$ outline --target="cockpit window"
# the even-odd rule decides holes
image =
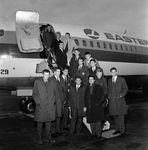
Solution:
[[[3,29],[0,29],[0,37],[3,37],[5,33]]]

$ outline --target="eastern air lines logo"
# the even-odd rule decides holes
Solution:
[[[91,29],[84,29],[84,33],[89,37],[93,39],[98,39],[99,38],[99,34],[95,31]]]

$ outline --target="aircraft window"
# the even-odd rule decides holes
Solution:
[[[94,45],[92,41],[90,41],[90,46],[93,47],[94,47]]]
[[[112,49],[112,45],[110,43],[109,45],[110,49]]]
[[[123,52],[123,48],[121,44],[120,47]]]
[[[106,49],[106,43],[103,43],[104,48]]]
[[[128,47],[126,45],[126,51],[128,51]]]
[[[87,46],[86,42],[87,41],[83,40],[83,46]]]
[[[97,42],[97,47],[100,48],[100,44],[101,43]]]
[[[3,37],[5,32],[3,31],[5,30],[0,29],[0,37]]]
[[[130,47],[131,51],[133,51],[132,46]]]
[[[115,49],[118,50],[118,48],[116,44],[115,45]]]
[[[137,52],[137,47],[135,47],[135,52]]]
[[[78,39],[75,39],[75,42],[77,46],[79,46],[79,42]]]

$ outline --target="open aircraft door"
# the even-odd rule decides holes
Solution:
[[[21,52],[26,53],[35,52],[39,52],[43,51],[43,48],[40,37],[39,24],[39,14],[35,12],[19,11],[17,11],[16,16],[16,34],[18,46]]]

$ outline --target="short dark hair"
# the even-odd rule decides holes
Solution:
[[[114,67],[113,66],[110,70],[111,73],[112,70],[116,70],[116,71],[118,70]]]
[[[96,60],[95,59],[91,59],[90,62],[93,61],[96,63]]]
[[[103,72],[103,69],[99,67],[98,69],[97,67],[96,73],[99,72]]]
[[[90,75],[89,74],[88,79],[91,77],[93,77],[95,81],[96,78],[95,75]]]
[[[90,55],[90,52],[85,52],[85,55],[89,55],[88,54]]]
[[[67,70],[69,70],[69,67],[67,66],[66,65],[63,69],[64,72],[65,68]]]
[[[44,69],[42,72],[42,74],[46,73],[50,73],[51,72],[47,69]]]
[[[79,57],[78,60],[84,60],[83,57]]]
[[[66,31],[65,36],[66,34],[70,36],[70,34],[71,33],[67,32]]]
[[[83,79],[79,76],[77,76],[76,75],[75,80],[77,79],[81,79],[81,80]]]
[[[53,70],[54,72],[58,70],[60,70],[60,71],[62,70],[58,67],[55,67]]]

